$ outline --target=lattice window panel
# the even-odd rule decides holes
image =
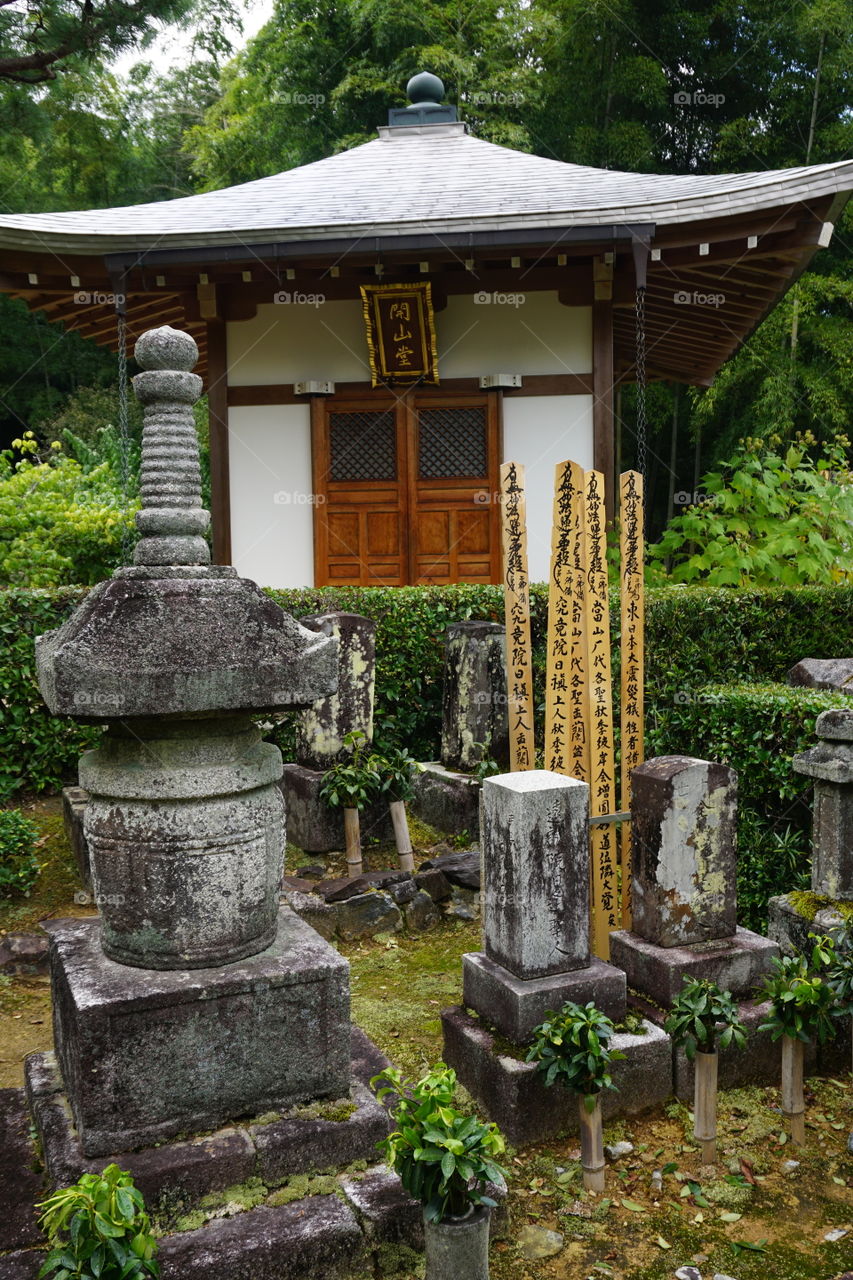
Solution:
[[[396,429],[394,411],[380,411],[344,413],[331,413],[329,420],[330,452],[330,478],[332,482],[377,481],[395,480],[397,476]]]
[[[459,477],[485,477],[488,473],[486,407],[465,407],[425,409],[419,412],[419,478],[424,479]]]

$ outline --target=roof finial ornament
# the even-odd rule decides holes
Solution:
[[[405,107],[396,107],[389,110],[388,122],[390,126],[398,127],[448,124],[457,122],[457,114],[456,107],[442,102],[445,92],[445,85],[438,76],[428,71],[421,71],[410,78],[406,87],[409,104]]]
[[[441,103],[445,93],[445,87],[443,81],[436,75],[427,71],[423,71],[410,78],[406,87],[407,96],[410,102],[416,106],[426,103],[437,105]]]

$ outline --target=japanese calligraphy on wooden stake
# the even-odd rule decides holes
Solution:
[[[621,595],[621,810],[630,810],[630,772],[644,760],[644,497],[642,473],[629,471],[620,475],[620,573]],[[631,930],[632,925],[631,884],[631,829],[627,822],[620,827],[622,878],[622,928]]]
[[[507,657],[507,680],[510,758],[510,771],[520,771],[534,768],[533,682],[532,671],[525,490],[524,485],[524,467],[514,462],[506,462],[500,468],[503,565]]]
[[[360,289],[373,386],[389,383],[410,383],[416,381],[435,384],[439,383],[435,325],[430,282],[420,282],[411,284],[385,285],[361,285]]]
[[[587,571],[588,589],[585,610],[588,649],[590,726],[590,809],[592,817],[609,814],[615,793],[609,600],[607,572],[603,474],[594,470],[585,472],[586,524],[588,564]],[[609,931],[617,927],[619,911],[614,824],[600,824],[591,827],[591,951],[602,960],[609,960]]]
[[[588,649],[586,625],[587,569],[586,502],[583,468],[572,462],[572,497],[574,537],[571,605],[570,694],[571,724],[570,755],[570,776],[582,781],[590,782],[590,723]]]
[[[587,771],[583,771],[582,753],[587,741],[586,730],[587,707],[586,703],[585,670],[579,676],[575,651],[585,635],[582,616],[577,601],[575,575],[580,550],[577,544],[583,535],[581,516],[583,497],[583,471],[577,464],[567,461],[557,465],[555,475],[548,613],[545,732],[545,768],[586,781]],[[573,769],[573,751],[576,747],[581,754],[581,773]]]

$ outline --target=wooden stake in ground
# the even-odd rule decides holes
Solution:
[[[623,812],[629,811],[631,798],[630,772],[644,760],[644,504],[643,477],[638,471],[627,471],[620,476],[621,695],[621,788],[620,807]],[[631,830],[628,822],[620,826],[620,843],[622,874],[622,929],[632,929],[631,887],[632,883]]]
[[[588,648],[590,726],[590,809],[592,817],[610,814],[615,796],[609,598],[607,573],[603,475],[593,470],[585,473],[587,568],[586,628]],[[613,823],[591,826],[591,950],[600,959],[609,961],[609,931],[618,927],[618,897],[616,876],[615,835]]]
[[[400,868],[404,872],[412,873],[414,869],[413,850],[407,818],[405,801],[401,800],[389,800],[389,810],[393,827]]]
[[[521,771],[534,768],[533,690],[527,549],[526,508],[524,485],[524,467],[514,462],[507,462],[500,467],[500,477],[502,500],[502,540],[507,657],[507,679],[510,761],[510,771]]]
[[[694,1119],[694,1137],[701,1145],[701,1164],[706,1165],[716,1164],[717,1097],[718,1054],[715,1049],[713,1052],[697,1052],[695,1059]]]
[[[576,556],[575,543],[578,535],[575,485],[579,481],[582,489],[582,472],[576,463],[564,462],[556,466],[554,497],[549,588],[546,677],[545,744],[545,767],[551,771],[567,775],[571,774],[571,668],[573,579]]]
[[[802,1041],[783,1034],[782,1041],[782,1065],[781,1098],[782,1113],[789,1119],[792,1142],[800,1145],[805,1144],[803,1073],[804,1045]]]
[[[345,846],[346,852],[347,872],[349,876],[358,876],[362,874],[363,869],[360,839],[360,823],[359,810],[355,808],[344,807],[344,814]]]
[[[600,1192],[605,1191],[605,1165],[603,1147],[603,1136],[600,1094],[579,1097],[579,1120],[583,1182],[585,1189]],[[588,1110],[587,1105],[594,1099],[593,1111]]]
[[[570,776],[589,783],[590,775],[590,725],[588,648],[586,626],[587,564],[584,471],[578,464],[571,462],[573,523],[574,530],[571,605],[570,688]]]

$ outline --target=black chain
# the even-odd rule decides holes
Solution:
[[[121,545],[122,551],[121,566],[127,566],[130,556],[130,541],[131,531],[126,517],[128,512],[130,479],[129,472],[129,393],[127,363],[127,321],[122,309],[117,312],[119,413],[120,448],[120,472],[123,520]]]
[[[636,408],[637,470],[646,480],[647,458],[646,377],[645,289],[639,287],[636,292]]]

